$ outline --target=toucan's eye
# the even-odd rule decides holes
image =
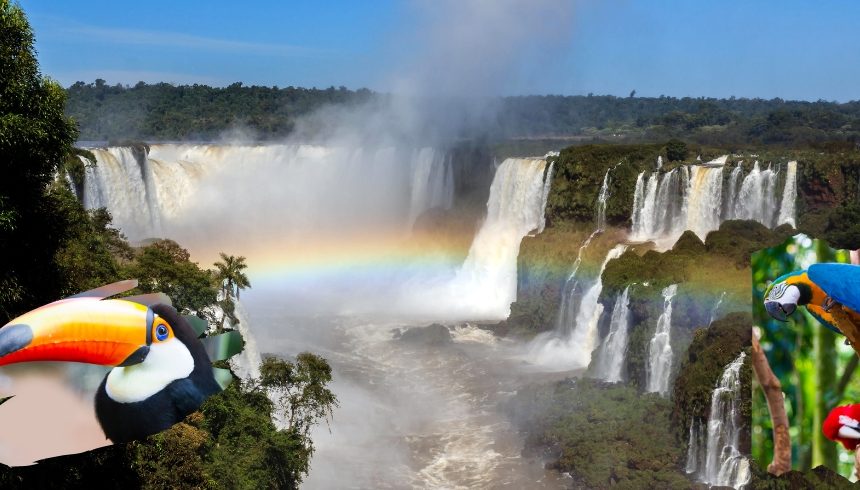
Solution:
[[[166,325],[162,324],[158,324],[155,329],[155,336],[158,341],[163,341],[167,339],[169,335],[169,331]]]

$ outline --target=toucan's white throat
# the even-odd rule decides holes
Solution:
[[[166,341],[152,344],[144,361],[136,365],[113,368],[108,375],[105,386],[107,395],[114,401],[122,403],[130,403],[142,401],[159,392],[173,381],[188,377],[194,369],[194,360],[186,345],[174,337]]]

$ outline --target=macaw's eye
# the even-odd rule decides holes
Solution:
[[[155,330],[155,336],[157,340],[162,341],[166,340],[168,338],[169,334],[168,328],[163,324],[158,324]]]

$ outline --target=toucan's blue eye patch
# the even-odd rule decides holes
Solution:
[[[168,338],[168,330],[166,326],[162,325],[158,325],[156,329],[156,338],[160,341],[162,341]]]

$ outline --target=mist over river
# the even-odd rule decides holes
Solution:
[[[495,487],[532,488],[563,486],[565,476],[544,469],[542,461],[522,456],[523,442],[503,412],[504,402],[530,381],[561,379],[572,372],[544,373],[529,359],[526,345],[497,337],[469,322],[505,319],[516,296],[517,256],[522,237],[543,229],[549,171],[545,159],[506,159],[491,170],[485,210],[470,231],[440,226],[418,233],[415,228],[426,214],[438,214],[450,221],[471,214],[452,177],[464,173],[448,152],[431,148],[350,148],[301,145],[153,145],[148,153],[125,147],[95,148],[98,164],[88,170],[79,196],[89,208],[108,207],[117,226],[135,242],[163,236],[176,240],[206,267],[219,251],[247,256],[252,288],[242,294],[244,325],[255,339],[245,347],[269,354],[292,356],[306,350],[328,358],[335,374],[332,388],[340,402],[330,426],[319,426],[313,435],[316,449],[307,488]],[[424,344],[395,339],[396,332],[436,322],[449,326],[451,342]],[[455,251],[453,235],[471,245]]]

